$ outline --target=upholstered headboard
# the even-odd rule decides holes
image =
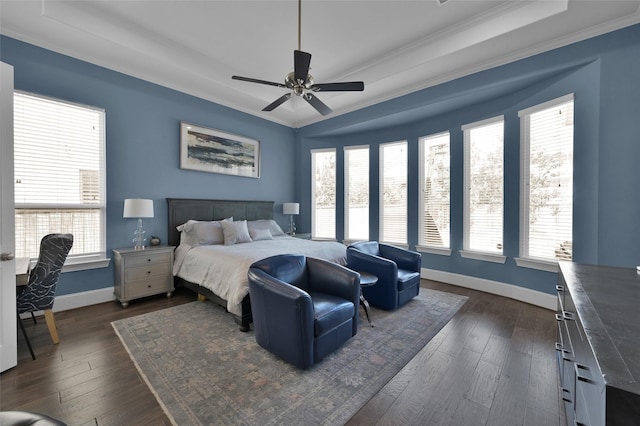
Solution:
[[[180,243],[180,234],[175,228],[189,220],[200,220],[204,221],[221,220],[232,216],[236,220],[248,220],[273,219],[274,201],[248,201],[226,200],[188,199],[167,198],[168,208],[168,244],[176,246]]]

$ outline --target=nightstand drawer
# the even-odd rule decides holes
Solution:
[[[125,280],[128,282],[132,280],[144,279],[147,278],[163,276],[170,276],[170,265],[167,261],[166,263],[153,263],[137,267],[131,267],[125,269]]]
[[[163,253],[146,253],[143,255],[127,256],[124,263],[126,268],[156,263],[169,263],[171,260],[172,254],[167,252]]]
[[[133,299],[169,291],[171,290],[170,276],[165,279],[147,279],[131,281],[128,282],[125,288],[124,297],[126,299]]]

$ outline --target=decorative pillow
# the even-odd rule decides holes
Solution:
[[[252,241],[249,233],[246,220],[239,221],[227,222],[225,221],[221,222],[223,232],[224,236],[224,244],[227,245],[233,245],[233,244],[250,242]]]
[[[259,229],[261,228],[255,229],[249,228],[249,232],[250,236],[253,241],[266,240],[271,240],[274,238],[273,237],[269,229]]]
[[[204,245],[224,244],[224,238],[221,221],[203,221],[189,220],[188,222],[175,228],[181,232],[180,244],[187,244],[193,247]],[[233,221],[233,218],[228,218],[223,221]]]

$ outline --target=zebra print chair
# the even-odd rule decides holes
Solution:
[[[18,323],[28,345],[32,358],[36,359],[24,326],[21,319],[20,314],[38,311],[44,311],[45,320],[54,344],[58,344],[59,342],[54,315],[52,310],[56,288],[62,267],[73,244],[73,234],[49,234],[42,238],[40,245],[40,250],[37,263],[30,273],[28,282],[23,291],[17,295],[17,305]]]

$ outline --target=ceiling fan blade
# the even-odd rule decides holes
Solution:
[[[326,83],[316,84],[312,85],[310,89],[316,92],[323,91],[321,92],[340,91],[364,91],[364,83],[360,81],[361,82],[350,82],[330,83]]]
[[[263,84],[278,87],[284,88],[288,87],[285,84],[273,82],[262,80],[252,78],[237,76],[233,75],[231,79],[254,83]]]
[[[262,111],[271,111],[273,110],[291,98],[292,94],[293,93],[287,93],[270,104],[264,108],[263,109]]]
[[[331,113],[333,111],[329,107],[311,93],[304,93],[303,98],[321,114],[325,116]]]
[[[308,75],[310,64],[311,58],[311,54],[298,50],[294,50],[294,72],[295,80],[300,82],[305,83]]]

